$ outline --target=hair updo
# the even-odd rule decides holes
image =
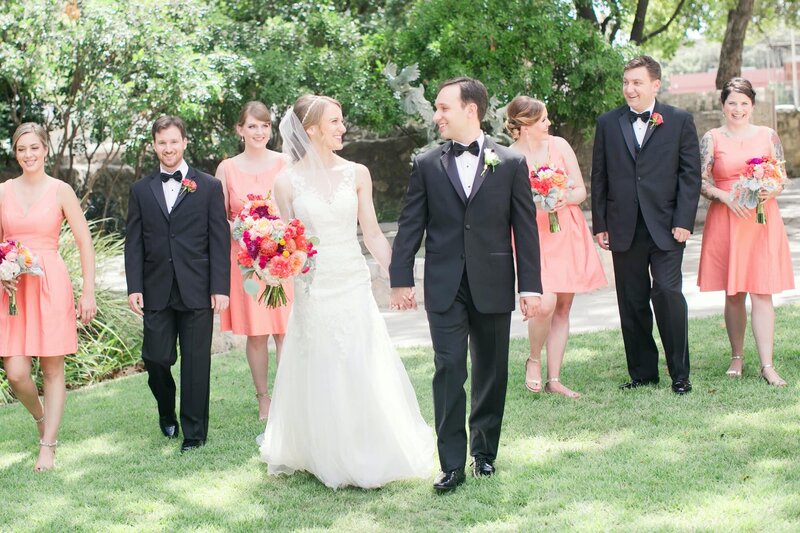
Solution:
[[[519,139],[521,126],[531,126],[540,120],[546,108],[544,102],[527,96],[522,95],[514,98],[507,107],[505,127],[514,140]]]
[[[721,103],[724,105],[727,99],[732,92],[740,93],[750,98],[751,104],[755,104],[756,93],[752,86],[751,82],[744,78],[740,77],[735,77],[725,83],[721,92],[720,97]]]
[[[304,129],[320,124],[326,105],[331,104],[335,105],[341,109],[341,104],[336,100],[330,97],[307,94],[299,97],[295,102],[293,106],[293,110],[295,114],[300,121]]]

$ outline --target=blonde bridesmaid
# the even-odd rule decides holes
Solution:
[[[248,194],[266,195],[272,191],[276,176],[287,163],[285,156],[266,148],[272,133],[271,112],[262,102],[252,101],[243,106],[236,128],[244,147],[243,152],[221,162],[215,176],[222,181],[227,213],[232,226],[234,218],[242,208]],[[239,335],[247,335],[246,354],[255,387],[255,394],[259,408],[259,420],[267,419],[271,400],[268,390],[269,338],[273,338],[276,348],[276,364],[279,363],[281,351],[290,309],[290,304],[276,309],[271,309],[257,303],[255,299],[243,290],[243,279],[237,263],[239,244],[232,241],[231,252],[231,283],[230,306],[221,316],[221,329]],[[293,296],[291,286],[285,286],[290,302]]]
[[[555,205],[561,230],[554,233],[550,232],[547,212],[537,207],[537,221],[539,236],[543,292],[541,312],[528,322],[530,354],[525,363],[525,385],[532,392],[537,393],[542,391],[541,362],[542,349],[546,344],[547,362],[547,378],[544,388],[545,392],[559,394],[571,398],[579,398],[580,394],[560,383],[560,372],[569,334],[569,316],[575,293],[592,291],[607,284],[600,260],[583,214],[579,206],[586,197],[586,191],[575,153],[565,139],[549,134],[550,123],[544,102],[525,96],[518,96],[511,101],[507,110],[507,128],[515,141],[510,147],[525,155],[529,168],[534,169],[544,164],[565,170],[570,180],[567,192]]]
[[[36,123],[24,123],[18,127],[12,138],[12,149],[22,170],[21,175],[0,185],[0,241],[13,240],[23,243],[36,255],[44,273],[43,277],[24,275],[12,282],[3,282],[0,300],[0,355],[11,387],[16,397],[32,415],[39,429],[39,454],[34,468],[38,472],[53,468],[59,430],[66,400],[64,357],[77,351],[77,335],[74,298],[69,272],[58,251],[59,236],[63,220],[67,220],[79,249],[83,282],[77,310],[80,320],[86,325],[96,314],[94,277],[95,273],[94,252],[89,228],[76,195],[69,185],[46,174],[44,168],[48,150],[47,131]],[[44,404],[40,402],[37,387],[31,375],[32,357],[38,357],[43,376]],[[19,314],[10,317],[8,311],[9,295],[15,290]]]

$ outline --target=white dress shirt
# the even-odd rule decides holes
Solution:
[[[634,131],[635,136],[638,144],[641,147],[643,141],[647,131],[649,124],[640,118],[633,122],[632,124]],[[649,111],[652,115],[654,109],[655,99],[652,104],[646,109],[641,112]],[[631,111],[638,113],[638,112],[631,108]]]
[[[480,154],[476,156],[468,152],[464,152],[455,158],[458,173],[462,186],[467,197],[470,196],[474,182]],[[476,140],[480,150],[482,152],[485,139],[485,134],[481,131]]]
[[[168,212],[170,213],[179,195],[181,187],[181,183],[172,179],[162,183],[162,186],[167,207]],[[189,169],[188,165],[183,159],[177,170],[181,172],[182,177],[186,178]],[[161,165],[160,172],[174,174],[174,173],[167,172]]]

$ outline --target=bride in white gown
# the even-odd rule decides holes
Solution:
[[[283,218],[299,217],[305,224],[307,235],[319,237],[316,268],[309,280],[296,282],[295,299],[276,377],[269,417],[260,449],[270,474],[307,470],[332,489],[347,486],[374,488],[399,479],[426,478],[432,473],[434,442],[432,430],[423,419],[407,373],[394,348],[371,291],[371,278],[357,238],[357,223],[361,225],[366,246],[382,268],[387,269],[392,251],[379,227],[374,210],[370,173],[365,167],[337,156],[345,130],[340,103],[328,97],[308,95],[300,97],[279,124],[285,151],[294,162],[277,180],[274,194]]]

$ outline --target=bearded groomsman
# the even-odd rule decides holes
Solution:
[[[148,384],[157,402],[160,428],[166,438],[178,438],[180,429],[175,411],[176,385],[169,368],[177,361],[177,341],[180,345],[181,371],[180,423],[184,436],[181,453],[205,445],[208,429],[210,362],[213,315],[227,308],[230,282],[230,236],[220,181],[187,165],[183,158],[188,143],[184,122],[176,116],[161,116],[152,126],[153,147],[161,168],[135,182],[130,189],[125,245],[125,265],[130,308],[144,319],[144,334],[142,355],[148,374]]]

